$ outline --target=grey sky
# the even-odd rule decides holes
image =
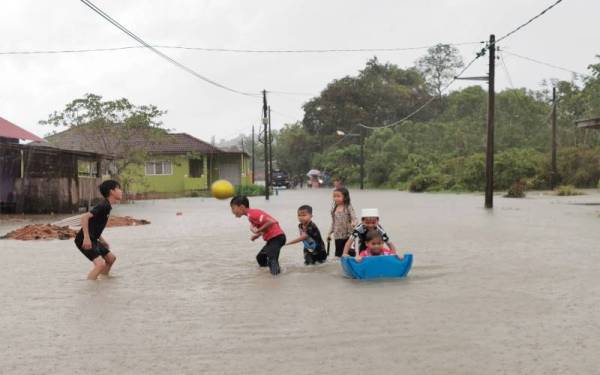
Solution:
[[[555,0],[363,0],[259,1],[95,0],[95,4],[149,43],[221,48],[278,49],[407,47],[434,44],[438,42],[464,42],[486,40],[491,32],[501,36],[551,4]],[[0,116],[42,136],[52,130],[36,124],[53,110],[62,109],[67,102],[88,92],[100,94],[106,99],[125,97],[137,104],[154,104],[170,112],[163,118],[166,127],[208,140],[214,135],[217,139],[234,137],[241,132],[249,133],[251,125],[259,122],[261,99],[241,96],[214,87],[169,64],[147,50],[52,55],[0,56]],[[163,50],[169,55],[214,80],[239,90],[257,92],[263,89],[296,92],[318,93],[333,79],[355,74],[374,53],[298,54],[253,54]],[[0,1],[0,50],[103,48],[135,45],[135,42],[77,0],[36,1],[32,0],[8,1]],[[564,0],[561,4],[502,44],[506,50],[585,73],[587,65],[595,61],[594,54],[600,54],[600,29],[596,28],[600,2],[588,0]],[[571,79],[569,73],[505,55],[506,63],[515,87],[539,88],[541,80],[552,78]],[[309,96],[272,95],[269,99],[274,111],[273,118],[275,128],[302,117],[301,105]],[[407,68],[426,51],[413,51],[377,53],[378,58]],[[487,59],[479,59],[465,75],[483,75],[486,71]],[[478,45],[460,46],[465,61],[473,57]],[[497,71],[499,89],[509,86],[506,75],[500,64]]]

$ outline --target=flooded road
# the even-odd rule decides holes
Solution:
[[[118,258],[113,277],[93,283],[84,279],[91,266],[70,241],[25,242],[0,240],[3,267],[0,273],[0,373],[11,374],[425,374],[594,374],[600,366],[600,206],[568,204],[600,201],[600,194],[562,198],[532,193],[528,199],[513,200],[497,197],[494,212],[484,210],[482,195],[416,194],[389,191],[351,192],[355,208],[378,207],[382,224],[400,250],[414,253],[414,267],[407,279],[398,281],[358,282],[344,278],[336,260],[317,266],[304,266],[300,245],[283,248],[280,260],[284,273],[277,278],[256,266],[254,258],[263,242],[249,242],[249,224],[245,218],[237,219],[229,212],[228,202],[199,198],[147,201],[115,207],[113,214],[149,219],[152,225],[106,229],[105,236]],[[330,191],[286,191],[266,202],[261,198],[251,198],[252,206],[264,209],[280,220],[289,238],[297,235],[296,208],[301,204],[313,205],[317,225],[325,233],[329,225]],[[1,234],[24,223],[4,220],[0,222]]]

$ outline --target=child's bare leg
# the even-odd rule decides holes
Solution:
[[[103,257],[98,256],[93,260],[94,268],[89,272],[88,276],[88,280],[97,280],[98,277],[100,273],[101,273],[105,270],[106,266],[106,263]]]
[[[108,275],[112,267],[116,260],[116,257],[110,251],[104,258],[106,265],[104,271],[102,271],[103,276],[104,275]]]

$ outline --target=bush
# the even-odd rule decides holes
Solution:
[[[572,185],[562,185],[558,187],[556,194],[559,196],[571,196],[582,195],[583,193],[575,189],[576,188]]]
[[[558,168],[562,183],[566,185],[572,185],[581,188],[589,188],[597,186],[600,176],[600,148],[575,148],[573,147],[560,150],[558,157]]]
[[[507,195],[506,193],[505,197],[512,198],[524,198],[526,194],[525,193],[527,184],[524,180],[520,179],[520,180],[515,181],[508,190]]]
[[[236,195],[257,196],[264,195],[265,193],[265,187],[260,185],[254,185],[250,184],[252,185],[237,185],[235,188],[235,193]]]
[[[423,175],[422,174],[415,177],[411,180],[408,187],[409,191],[414,192],[422,192],[429,191],[429,192],[445,190],[449,188],[454,185],[451,177],[440,173],[433,173],[429,174]]]

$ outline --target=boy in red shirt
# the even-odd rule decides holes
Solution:
[[[247,216],[252,226],[251,229],[253,233],[250,240],[254,241],[261,235],[266,242],[265,246],[260,250],[256,257],[257,263],[262,267],[269,267],[271,274],[276,275],[280,273],[280,267],[278,261],[280,251],[286,242],[286,238],[276,219],[275,219],[267,213],[259,209],[255,209],[249,208],[249,199],[245,196],[235,196],[230,200],[231,211],[236,217]]]

